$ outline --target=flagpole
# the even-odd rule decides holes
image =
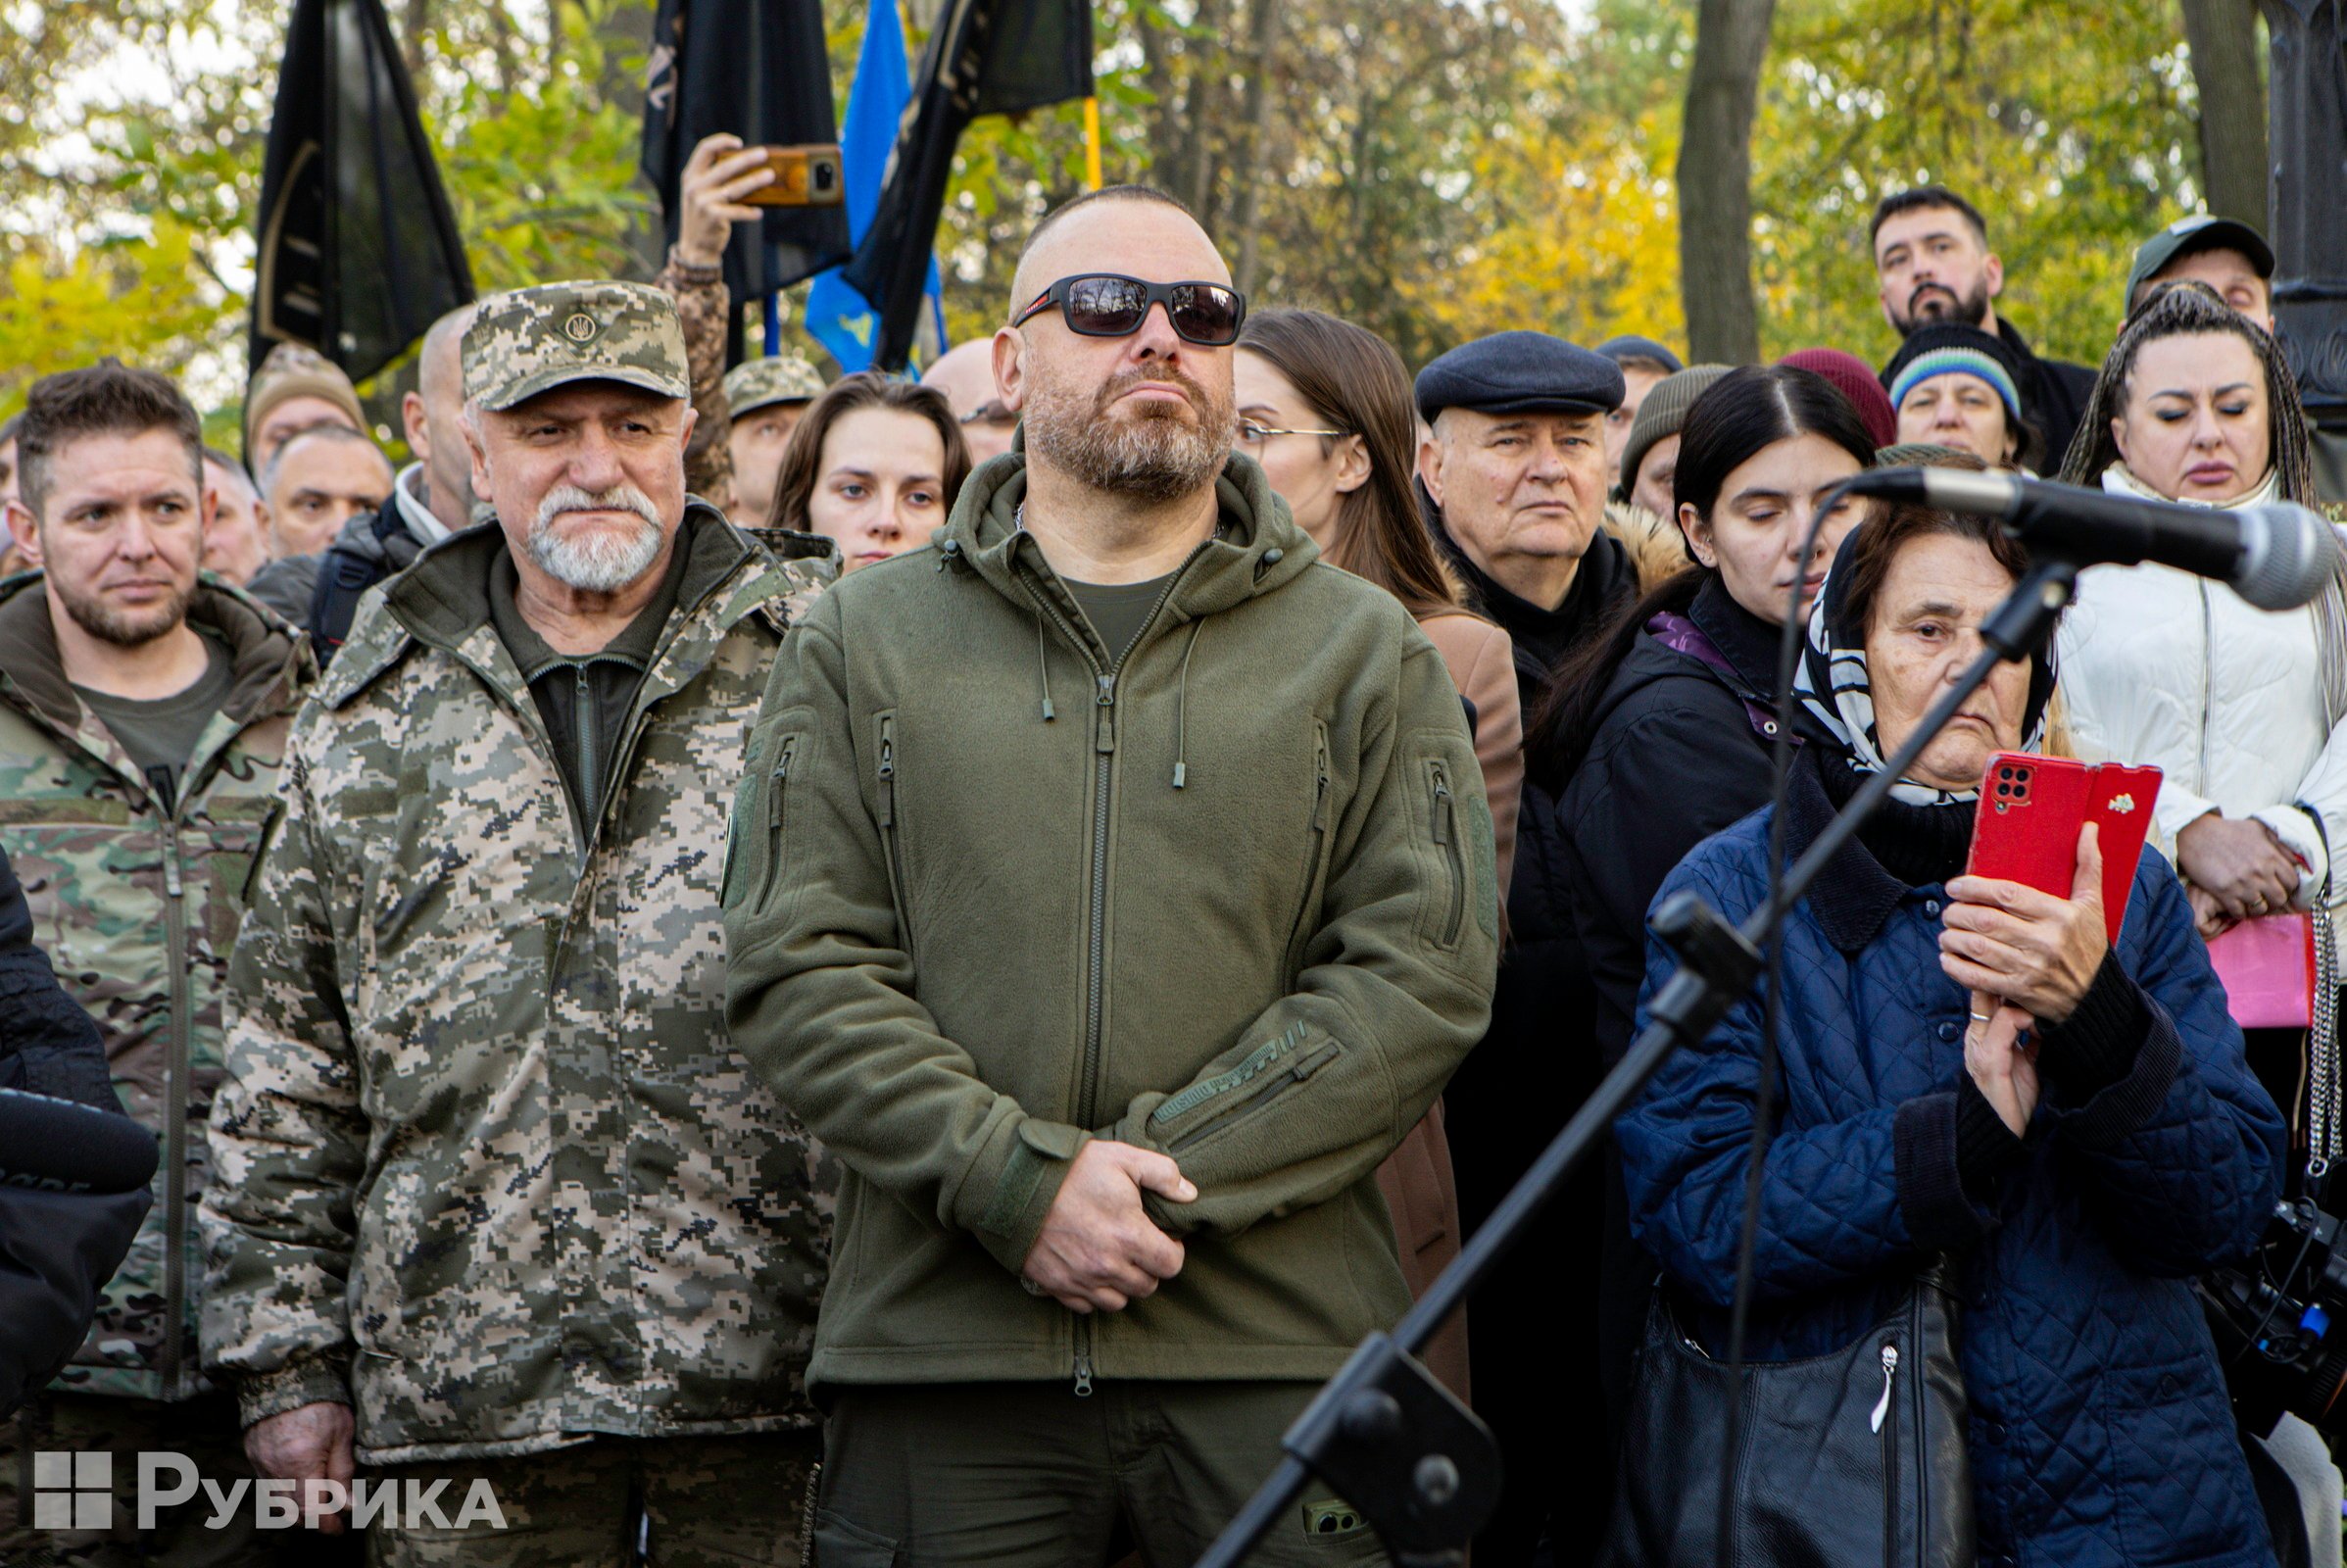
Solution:
[[[1086,97],[1083,105],[1087,189],[1097,191],[1102,187],[1102,178],[1099,101],[1097,95]]]

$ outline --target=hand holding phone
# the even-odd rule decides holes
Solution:
[[[2160,769],[2111,763],[2089,764],[2073,760],[2017,753],[1998,753],[1989,760],[1980,789],[1967,876],[2016,882],[2064,899],[2072,895],[2080,828],[2094,823],[2103,870],[2102,897],[2109,942],[2116,944],[2163,776]]]

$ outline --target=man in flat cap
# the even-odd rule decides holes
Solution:
[[[765,527],[784,451],[808,404],[824,390],[823,377],[806,360],[787,354],[747,361],[726,373],[723,389],[730,412],[729,445],[732,459],[735,505],[730,514],[741,527]]]
[[[684,490],[687,361],[674,306],[646,285],[553,284],[485,300],[461,344],[471,486],[496,512],[368,594],[329,678],[294,726],[280,800],[230,972],[228,1077],[215,1108],[205,1366],[237,1390],[253,1461],[266,1474],[317,1486],[318,1528],[340,1529],[335,1491],[362,1464],[367,1480],[448,1484],[442,1517],[410,1508],[372,1522],[372,1560],[391,1564],[632,1561],[641,1534],[653,1564],[797,1563],[817,1435],[803,1380],[826,1262],[833,1167],[735,1049],[726,1031],[719,882],[745,737],[786,626],[828,577],[828,562],[783,564]],[[495,1516],[468,1506],[478,1481],[494,1493]]]
[[[1613,360],[1540,332],[1512,330],[1464,344],[1428,363],[1414,383],[1420,412],[1433,429],[1419,460],[1435,535],[1481,609],[1512,637],[1524,710],[1536,711],[1557,665],[1637,593],[1637,568],[1626,548],[1600,525],[1613,471],[1606,456],[1605,417],[1624,398],[1624,373]],[[1463,1226],[1471,1235],[1594,1084],[1593,997],[1557,871],[1561,824],[1553,794],[1529,777],[1519,801],[1519,853],[1509,891],[1509,945],[1501,961],[1490,1031],[1455,1075],[1445,1096]],[[1593,1294],[1554,1290],[1552,1258],[1596,1255],[1602,1190],[1589,1179],[1543,1217],[1544,1236],[1500,1267],[1501,1286],[1481,1292],[1471,1317],[1470,1351],[1477,1407],[1501,1442],[1507,1479],[1498,1514],[1477,1540],[1477,1555],[1496,1561],[1528,1560],[1552,1503],[1570,1539],[1602,1510],[1610,1469],[1568,1464],[1558,1408],[1599,1408],[1593,1378]]]

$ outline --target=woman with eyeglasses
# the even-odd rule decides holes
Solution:
[[[1254,459],[1328,562],[1383,587],[1405,605],[1440,652],[1468,710],[1494,824],[1499,904],[1505,909],[1522,770],[1520,710],[1511,642],[1503,630],[1465,609],[1416,512],[1410,484],[1417,429],[1409,377],[1396,352],[1376,333],[1309,309],[1274,309],[1248,315],[1239,337],[1234,368],[1240,451]],[[1455,1186],[1439,1102],[1380,1171],[1414,1296],[1425,1288],[1457,1251],[1461,1241]],[[1454,1321],[1424,1356],[1431,1369],[1463,1397],[1468,1387],[1464,1325]]]

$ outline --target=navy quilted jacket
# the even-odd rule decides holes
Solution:
[[[2190,1276],[2247,1251],[2277,1199],[2285,1131],[2252,1074],[2173,870],[2155,852],[2143,855],[2117,951],[2121,971],[2145,995],[2150,1026],[2127,1075],[2079,1103],[2064,1104],[2050,1081],[2020,1160],[2003,1176],[1992,1204],[1968,1200],[1955,1172],[1955,1106],[1969,999],[1938,967],[1941,886],[1905,887],[1854,844],[1790,916],[1785,933],[1782,1112],[1763,1179],[1750,1354],[1773,1359],[1819,1353],[1851,1343],[1903,1295],[1923,1251],[1947,1250],[1961,1261],[1963,1360],[1971,1406],[1970,1447],[1983,1565],[2265,1565],[2274,1561]],[[1702,1049],[1679,1053],[1617,1124],[1634,1232],[1701,1305],[1705,1343],[1721,1345],[1735,1274],[1761,1017],[1757,997],[1740,1002]],[[1700,844],[1665,882],[1656,902],[1689,888],[1735,922],[1765,899],[1768,809]],[[1796,851],[1814,838],[1829,810],[1819,786],[1796,767],[1786,825]],[[1657,942],[1648,955],[1647,999],[1677,965]]]

